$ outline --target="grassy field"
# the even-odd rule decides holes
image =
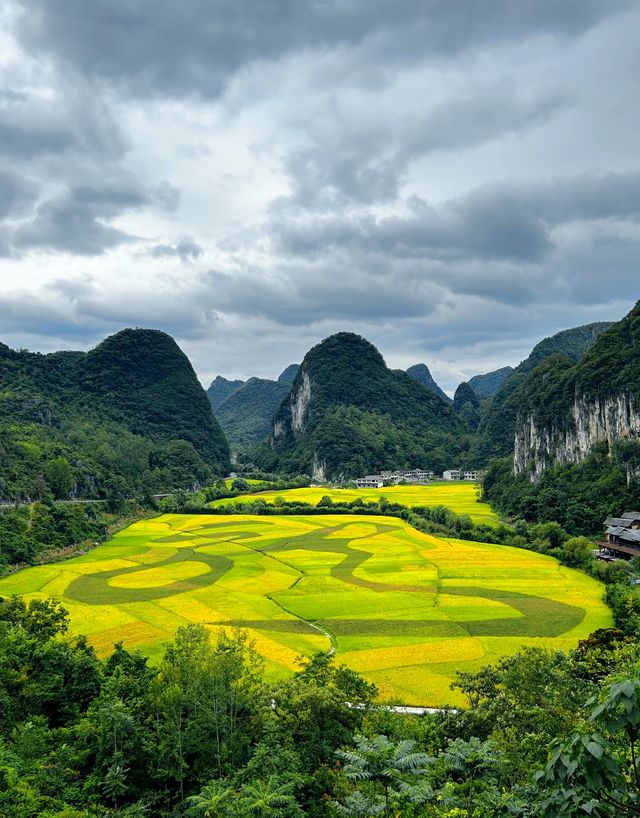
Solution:
[[[261,481],[254,479],[243,478],[247,484],[256,486],[260,485]],[[225,478],[224,482],[227,489],[230,489],[233,483],[236,478]]]
[[[316,505],[323,496],[328,495],[335,502],[350,502],[360,497],[367,501],[376,501],[384,496],[391,502],[409,506],[430,506],[443,505],[458,514],[468,514],[474,522],[493,524],[497,522],[498,518],[489,505],[478,501],[479,486],[474,483],[449,483],[441,482],[427,485],[392,486],[381,489],[346,489],[322,487],[313,487],[239,495],[238,497],[213,501],[211,505],[215,507],[249,501],[253,499],[260,498],[270,503],[277,497],[282,497],[289,502],[301,501]]]
[[[108,654],[117,640],[156,659],[179,626],[197,621],[213,631],[236,624],[248,629],[271,677],[281,677],[296,668],[296,657],[336,648],[339,659],[378,685],[381,699],[428,705],[461,704],[449,686],[457,670],[475,670],[527,644],[566,649],[597,628],[611,626],[611,614],[602,601],[603,586],[585,575],[560,566],[554,559],[531,552],[502,546],[438,538],[418,532],[395,518],[335,515],[300,517],[168,515],[134,524],[88,554],[64,562],[29,568],[0,580],[0,595],[19,593],[28,598],[54,596],[70,610],[72,631],[86,634],[101,655]]]

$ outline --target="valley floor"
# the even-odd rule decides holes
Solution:
[[[337,658],[378,686],[382,700],[429,706],[460,705],[462,699],[448,687],[458,670],[473,671],[528,644],[557,649],[570,648],[595,629],[611,626],[611,614],[603,601],[602,585],[583,574],[561,566],[555,559],[529,551],[497,545],[440,538],[418,532],[397,518],[331,514],[310,517],[169,515],[135,523],[90,553],[61,563],[28,568],[0,581],[0,595],[18,593],[28,598],[58,597],[70,612],[72,631],[86,634],[101,655],[109,653],[117,641],[157,658],[178,627],[197,621],[212,630],[239,626],[247,629],[272,678],[283,676],[298,668],[297,657],[336,648]]]
[[[361,498],[366,502],[376,502],[384,496],[389,502],[409,506],[445,506],[458,515],[468,514],[474,523],[497,524],[498,516],[488,504],[479,501],[480,487],[478,483],[462,482],[438,482],[422,485],[405,485],[391,486],[380,489],[349,489],[320,486],[239,495],[235,497],[213,501],[210,506],[215,507],[252,501],[259,498],[268,503],[273,503],[278,496],[289,502],[299,501],[315,505],[325,496],[329,496],[334,503],[349,502]]]

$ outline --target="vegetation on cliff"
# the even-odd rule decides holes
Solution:
[[[531,372],[547,358],[553,355],[562,355],[575,362],[581,359],[594,342],[612,324],[605,322],[598,322],[562,331],[545,339],[535,346],[530,355],[509,374],[491,400],[484,409],[479,427],[479,436],[476,447],[479,462],[485,463],[492,457],[502,457],[512,454],[518,413],[523,403],[522,387],[527,388],[526,383]]]
[[[264,466],[291,472],[354,476],[379,468],[423,465],[442,470],[469,444],[464,438],[465,429],[447,404],[404,372],[388,369],[378,350],[365,339],[350,333],[339,333],[326,339],[307,353],[293,383],[289,399],[283,402],[274,419],[270,447],[263,449],[261,456]]]
[[[480,400],[468,382],[462,382],[456,390],[453,402],[453,412],[472,430],[477,429],[480,419],[480,414],[479,410],[480,404]]]
[[[0,347],[0,498],[16,501],[46,498],[129,496],[204,483],[229,468],[229,448],[188,359],[169,336],[154,330],[125,330],[109,338],[89,353],[63,352],[44,355]]]
[[[423,363],[416,364],[407,368],[406,372],[419,383],[431,391],[442,399],[447,403],[451,404],[451,398],[442,390],[433,377],[427,365]]]

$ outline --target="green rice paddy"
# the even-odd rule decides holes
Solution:
[[[475,670],[529,644],[554,649],[570,648],[595,629],[612,625],[600,583],[549,558],[532,552],[496,545],[438,538],[418,532],[395,518],[334,515],[290,517],[166,515],[136,523],[88,554],[59,563],[29,568],[0,580],[0,595],[19,593],[27,598],[56,596],[70,612],[72,631],[85,634],[101,655],[107,655],[118,640],[156,659],[179,626],[199,622],[212,631],[238,625],[248,630],[273,679],[294,671],[298,656],[336,649],[337,658],[378,685],[381,699],[433,706],[462,703],[449,686],[458,670]]]
[[[352,501],[358,498],[374,502],[385,496],[389,502],[410,506],[445,506],[458,514],[468,514],[475,523],[496,524],[499,518],[489,505],[478,501],[479,485],[475,483],[463,482],[439,482],[425,485],[405,485],[391,486],[380,489],[348,489],[325,487],[311,487],[278,491],[270,491],[253,494],[243,494],[236,497],[212,501],[211,506],[215,507],[246,502],[260,498],[268,503],[273,503],[276,497],[281,497],[288,502],[300,501],[315,505],[325,496],[329,496],[335,503]]]

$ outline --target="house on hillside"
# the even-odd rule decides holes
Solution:
[[[356,488],[383,488],[384,484],[384,480],[382,475],[369,475],[362,478],[356,479]]]
[[[458,480],[462,479],[462,474],[461,470],[457,469],[451,469],[443,472],[443,480]]]
[[[477,470],[464,470],[463,480],[468,480],[477,481],[480,476],[480,472]]]
[[[599,542],[599,549],[596,555],[602,559],[629,559],[634,556],[640,555],[640,512],[624,512],[620,517],[611,517],[606,519],[604,523],[605,530],[604,534],[605,539]]]

